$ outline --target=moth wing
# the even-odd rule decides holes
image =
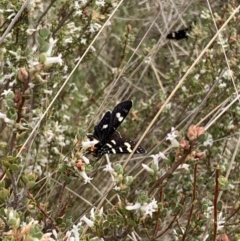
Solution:
[[[131,153],[133,150],[136,144],[136,142],[132,140],[122,137],[119,132],[115,131],[107,141],[105,145],[98,151],[98,155],[101,156],[105,154],[122,154]],[[137,154],[145,154],[146,152],[146,150],[140,146],[138,146],[135,152]]]
[[[111,111],[107,111],[104,115],[99,124],[94,127],[94,131],[93,136],[102,143],[103,143],[108,139],[109,135],[109,129],[113,128],[111,127],[112,119],[112,115]]]

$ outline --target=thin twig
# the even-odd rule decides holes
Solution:
[[[195,203],[196,195],[196,191],[197,175],[197,164],[198,166],[197,162],[194,167],[194,181],[193,185],[192,200],[192,205],[190,210],[188,219],[184,234],[183,233],[182,241],[184,241],[187,237],[188,231],[190,224],[194,208],[195,204],[193,203]]]
[[[15,173],[11,173],[12,188],[13,192],[13,200],[10,205],[14,210],[16,210],[18,206],[19,202],[19,197],[17,189],[17,184],[15,175],[16,175]]]
[[[156,224],[155,224],[153,237],[156,237],[157,235],[158,229],[159,231],[159,226],[160,214],[160,210],[158,207],[158,211],[156,219]],[[159,202],[163,201],[162,200],[163,187],[162,186],[159,190]]]
[[[215,179],[215,187],[214,202],[214,231],[213,240],[215,241],[217,237],[217,226],[218,222],[217,217],[217,205],[218,201],[219,187],[219,180],[218,182],[219,175],[219,171],[220,173],[219,167],[216,168]]]
[[[0,45],[2,44],[5,38],[12,28],[17,21],[20,16],[29,3],[30,1],[31,0],[26,0],[24,4],[23,4],[21,8],[15,16],[14,18],[4,33],[0,39]]]

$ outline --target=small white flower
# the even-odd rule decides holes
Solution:
[[[6,114],[0,112],[0,119],[2,119],[6,118]]]
[[[172,103],[170,101],[166,106],[166,108],[170,110],[172,107]]]
[[[58,40],[59,39],[55,39],[55,40],[52,38],[50,38],[49,41],[49,47],[46,53],[47,56],[51,56],[52,52],[52,50],[54,46]]]
[[[120,191],[121,190],[119,186],[115,186],[113,189],[113,190],[118,191]]]
[[[47,142],[51,142],[53,139],[55,135],[52,130],[48,130],[44,132],[44,135],[47,141]]]
[[[90,216],[92,220],[95,220],[95,208],[92,208],[90,211]]]
[[[112,168],[111,163],[110,163],[108,164],[107,164],[105,168],[102,170],[108,172],[112,174],[116,171]]]
[[[15,85],[16,84],[17,84],[16,78],[15,80],[14,80],[9,83],[9,87],[11,87]]]
[[[177,169],[185,169],[187,172],[189,169],[189,165],[184,163],[185,164],[181,164]]]
[[[69,241],[80,241],[79,231],[79,227],[82,225],[82,221],[80,221],[77,225],[73,225],[72,230],[66,232],[66,234],[64,238],[64,240]],[[72,233],[75,236],[73,237],[72,238]],[[58,240],[57,238],[56,240]]]
[[[136,203],[133,205],[129,205],[125,207],[127,210],[132,211],[130,210],[135,210],[140,209],[141,205],[141,204],[137,202],[138,203]]]
[[[224,88],[228,85],[224,82],[222,81],[219,81],[219,88]]]
[[[113,74],[117,74],[119,70],[118,68],[113,68],[111,69]]]
[[[87,41],[87,39],[85,38],[81,38],[80,43],[84,45],[86,45]]]
[[[89,32],[91,33],[95,33],[95,29],[93,24],[90,24],[90,27]]]
[[[223,227],[224,229],[225,219],[223,216],[223,214],[224,213],[220,212],[218,217],[217,228],[218,231],[222,229]]]
[[[52,234],[52,232],[48,232],[48,233],[43,234],[43,237],[42,235],[41,241],[55,241],[55,239],[51,238]]]
[[[99,211],[99,216],[102,216],[103,214],[103,207],[101,207]]]
[[[154,199],[150,202],[152,203],[147,204],[146,202],[144,205],[142,205],[140,209],[142,213],[143,211],[144,215],[150,215],[151,219],[152,217],[153,212],[156,212],[158,207],[157,205],[157,201]]]
[[[31,83],[28,84],[31,90],[32,89],[35,87],[35,84]]]
[[[65,237],[64,238],[68,241],[70,241],[71,231],[67,231]]]
[[[69,38],[66,38],[64,42],[65,44],[68,43],[72,43],[73,42],[73,38],[71,37],[67,37]]]
[[[49,90],[45,89],[44,92],[46,94],[52,95],[53,91],[51,90]]]
[[[13,124],[14,122],[14,121],[8,118],[7,118],[6,114],[0,112],[0,119],[3,119],[5,123],[9,124]]]
[[[73,225],[72,232],[74,236],[74,239],[72,240],[79,241],[80,240],[79,233],[79,229],[78,225]]]
[[[16,14],[17,13],[13,13],[11,14],[6,18],[9,19],[13,18]]]
[[[207,85],[203,85],[205,86],[203,87],[206,92],[209,91],[210,87],[210,85],[209,84],[205,84]]]
[[[138,202],[133,205],[126,206],[125,208],[130,211],[133,210],[137,210],[139,209],[143,214],[145,216],[150,215],[148,216],[152,217],[153,212],[156,212],[158,207],[157,205],[157,201],[154,199],[149,203],[145,203],[141,205],[139,202],[138,204]]]
[[[203,142],[203,146],[212,146],[213,144],[213,140],[212,135],[208,133],[206,136],[207,136],[207,139]]]
[[[173,126],[171,129],[171,132],[167,134],[166,140],[169,140],[171,143],[172,147],[177,147],[179,146],[179,142],[176,140],[177,134],[177,132]]]
[[[78,16],[81,16],[83,12],[81,11],[83,10],[78,10],[74,13]]]
[[[182,89],[183,92],[186,92],[187,90],[186,86],[182,85],[181,89]]]
[[[77,2],[79,1],[75,1],[74,4],[74,9],[79,9],[80,7],[79,3]]]
[[[63,117],[63,119],[70,120],[70,116],[64,114]]]
[[[31,35],[38,30],[36,29],[30,28],[26,30],[27,35]]]
[[[90,24],[90,28],[89,31],[90,33],[94,33],[98,31],[101,27],[101,25],[97,23],[92,23],[94,24]]]
[[[210,19],[211,16],[210,15],[209,11],[202,11],[200,15],[201,18],[206,19]]]
[[[94,222],[93,221],[89,219],[84,215],[80,220],[80,221],[84,221],[90,228],[94,226]]]
[[[0,77],[0,85],[1,85],[5,84],[5,80],[10,79],[13,77],[14,73],[10,74],[8,74],[4,75],[1,79]]]
[[[88,158],[84,156],[82,156],[82,159],[85,163],[86,164],[88,165],[90,162]]]
[[[150,168],[150,167],[145,164],[142,164],[142,166],[148,173],[153,174],[154,174],[154,170]]]
[[[62,56],[60,53],[57,57],[47,57],[45,62],[43,63],[46,65],[50,65],[56,63],[60,64],[60,67],[63,63]]]
[[[233,75],[233,71],[229,69],[225,69],[227,70],[224,70],[222,77],[227,80],[231,80],[231,78]]]
[[[83,141],[82,144],[82,148],[86,149],[90,147],[92,147],[98,143],[100,141],[95,140],[91,141],[90,140],[88,141]]]
[[[152,57],[148,56],[144,59],[144,63],[147,64],[151,64],[152,59],[150,58]]]
[[[171,132],[167,134],[166,140],[168,140],[173,141],[171,140],[176,139],[177,135],[174,127],[172,127],[171,130]]]
[[[208,239],[209,235],[210,234],[206,234],[206,235],[203,239],[203,241],[206,241]]]
[[[1,95],[1,96],[5,96],[9,94],[10,92],[13,96],[14,95],[12,90],[10,89],[6,90],[4,90],[2,94]]]
[[[159,159],[162,160],[160,159],[164,160],[168,158],[163,154],[165,153],[159,152],[158,154],[152,155],[150,156],[153,158],[153,162],[156,166],[157,170],[159,169],[159,164],[158,166],[159,160]]]
[[[106,6],[105,5],[105,1],[103,0],[96,0],[96,5],[98,5],[102,7]]]
[[[199,80],[200,76],[200,74],[195,74],[194,78],[197,80]]]
[[[85,185],[86,183],[90,183],[90,182],[93,178],[88,177],[85,171],[82,171],[78,173],[83,177]]]

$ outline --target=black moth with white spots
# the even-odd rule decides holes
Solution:
[[[180,29],[180,30],[169,33],[166,38],[172,40],[180,40],[186,38],[184,39],[188,38],[188,34],[191,30],[191,27],[188,28],[182,29]]]
[[[129,139],[123,138],[120,134],[116,129],[118,128],[125,118],[132,107],[132,103],[131,99],[126,101],[122,102],[117,105],[112,112],[108,110],[104,115],[100,122],[94,128],[94,133],[87,136],[91,140],[95,139],[99,141],[94,147],[91,151],[93,155],[100,158],[105,154],[118,154],[131,153],[136,145],[136,142]],[[135,153],[142,154],[147,153],[142,147],[138,146]]]

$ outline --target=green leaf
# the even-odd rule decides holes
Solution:
[[[223,202],[221,201],[222,200],[218,201],[217,205],[217,209],[218,211],[222,211],[223,206]]]
[[[39,34],[42,38],[47,39],[48,39],[50,35],[50,31],[46,28],[41,29],[39,30]]]
[[[174,208],[173,213],[177,213],[183,209],[183,206],[180,204]]]
[[[4,188],[3,187],[0,191],[0,199],[2,200],[6,200],[6,198],[7,198],[9,194],[9,190]]]
[[[18,167],[20,166],[16,164],[12,164],[9,166],[10,170],[14,171],[18,171],[20,167]]]
[[[3,160],[2,163],[6,168],[9,168],[10,164],[8,160]]]
[[[55,220],[58,225],[62,224],[63,220],[62,218],[58,218]]]
[[[47,57],[45,53],[41,53],[39,57],[39,61],[40,63],[44,63],[46,61]]]
[[[29,181],[28,183],[27,181],[27,186],[29,189],[33,188],[36,184],[36,182],[34,181]]]
[[[103,224],[104,229],[105,228],[109,228],[110,227],[110,223],[108,221],[104,221]]]

